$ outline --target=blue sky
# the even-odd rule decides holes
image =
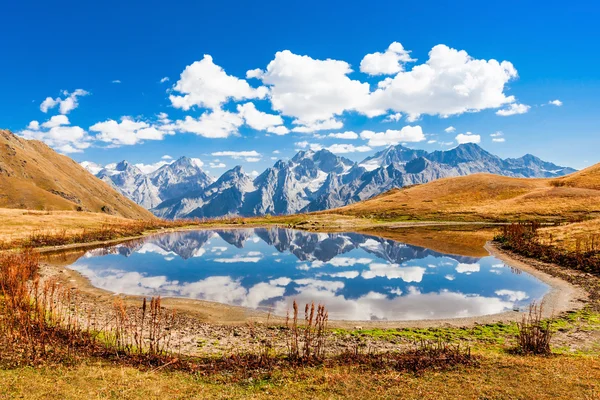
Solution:
[[[503,157],[517,157],[529,152],[549,161],[580,168],[600,161],[600,58],[599,29],[600,7],[592,2],[528,2],[506,1],[499,5],[458,1],[386,2],[297,1],[281,2],[206,2],[106,1],[99,3],[64,1],[59,3],[23,1],[3,4],[3,33],[0,42],[0,125],[29,138],[38,138],[78,161],[92,161],[101,165],[125,159],[135,163],[154,164],[166,155],[176,158],[183,155],[199,158],[214,176],[239,163],[247,172],[263,170],[278,158],[290,157],[300,148],[326,148],[357,161],[391,144],[404,143],[409,147],[435,150],[455,147],[459,141],[478,141],[486,150]]]

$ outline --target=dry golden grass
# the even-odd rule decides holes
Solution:
[[[149,219],[153,218],[151,213],[118,193],[108,185],[92,175],[70,158],[59,154],[39,141],[22,139],[5,130],[0,130],[0,207],[39,210],[80,210],[118,215],[129,218],[140,218]]]
[[[497,221],[542,220],[550,221],[580,219],[600,215],[600,190],[593,188],[596,174],[600,174],[600,168],[593,168],[570,175],[567,179],[570,185],[556,186],[556,180],[515,178],[486,174],[479,174],[462,177],[442,179],[425,184],[392,191],[369,200],[322,213],[329,213],[386,219],[447,220],[470,221]],[[583,186],[574,187],[579,184]]]
[[[572,187],[587,188],[591,189],[600,190],[600,164],[597,164],[577,172],[564,177],[558,178],[552,181],[551,184],[558,186],[567,186]]]
[[[98,213],[67,211],[37,211],[14,209],[8,209],[0,208],[0,242],[8,242],[29,237],[32,233],[36,231],[48,233],[59,232],[64,230],[68,233],[81,231],[83,229],[93,230],[99,229],[103,226],[118,226],[132,221],[121,217]]]
[[[524,357],[493,353],[485,353],[480,367],[461,367],[447,372],[425,372],[420,375],[392,372],[378,372],[368,373],[357,367],[307,368],[275,372],[272,376],[261,379],[234,381],[229,376],[219,376],[204,378],[178,372],[148,371],[93,362],[75,367],[22,368],[10,370],[0,370],[0,398],[57,399],[103,398],[110,399],[160,399],[171,398],[202,399],[216,398],[295,399],[305,398],[452,399],[597,399],[600,394],[600,362],[597,357],[567,356],[541,357]]]
[[[591,220],[565,225],[549,227],[540,229],[538,232],[543,241],[547,242],[551,241],[554,246],[569,250],[576,250],[578,241],[581,244],[594,238],[598,241],[600,238],[600,219]]]

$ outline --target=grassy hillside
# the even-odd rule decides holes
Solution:
[[[137,219],[148,219],[153,218],[151,213],[118,193],[108,185],[92,175],[70,158],[60,155],[41,142],[19,138],[7,130],[0,130],[0,207],[39,210],[76,210],[102,213]]]
[[[421,185],[393,190],[372,199],[337,209],[323,212],[353,216],[387,219],[450,220],[476,221],[481,220],[503,221],[528,220],[554,220],[585,219],[600,216],[600,163],[585,170],[557,179],[541,179],[513,178],[488,174],[477,174],[468,176],[442,179]]]

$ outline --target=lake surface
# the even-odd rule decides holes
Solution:
[[[69,267],[88,277],[94,286],[117,293],[199,299],[265,310],[284,316],[295,298],[301,304],[312,302],[325,304],[331,319],[362,320],[413,320],[481,316],[525,307],[533,301],[539,301],[549,289],[547,285],[527,273],[514,270],[492,256],[480,258],[444,254],[425,248],[372,236],[353,233],[326,234],[276,228],[189,231],[156,235],[144,241],[91,250]]]

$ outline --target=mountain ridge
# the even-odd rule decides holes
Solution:
[[[189,166],[191,159],[184,157],[149,174],[144,174],[129,163],[122,164],[128,166],[118,173],[100,171],[97,175],[110,183],[124,194],[150,209],[155,215],[166,218],[207,218],[225,216],[283,215],[316,211],[340,207],[368,199],[391,189],[425,183],[443,178],[469,175],[477,173],[489,173],[520,178],[538,178],[559,177],[575,171],[571,168],[559,166],[528,154],[518,158],[503,159],[488,152],[476,144],[467,143],[448,150],[428,152],[424,150],[411,149],[402,145],[391,146],[357,163],[324,149],[316,151],[310,150],[300,151],[289,160],[279,160],[253,179],[242,171],[241,167],[237,166],[227,171],[216,180],[211,179],[199,166],[187,167],[185,178],[175,183],[168,181],[172,190],[162,185],[165,180],[155,179],[158,174],[173,176],[173,166],[184,164]]]
[[[23,139],[6,130],[0,130],[0,207],[39,210],[71,210],[96,212],[136,219],[149,219],[154,217],[150,212],[114,190],[108,185],[94,176],[72,159],[57,153],[41,141]]]

